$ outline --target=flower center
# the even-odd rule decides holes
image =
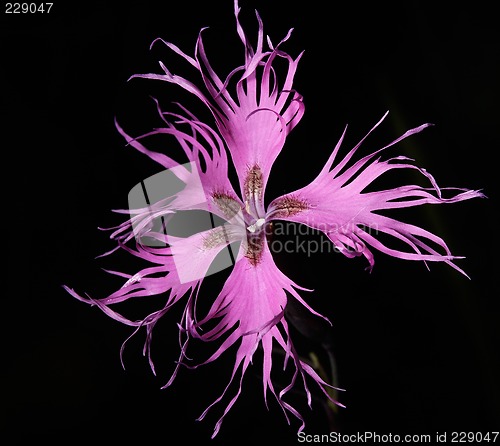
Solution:
[[[247,227],[247,230],[251,233],[255,233],[259,228],[263,226],[266,221],[265,218],[261,218],[257,220],[253,224]]]

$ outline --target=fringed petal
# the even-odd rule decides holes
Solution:
[[[363,255],[367,258],[370,270],[374,264],[373,255],[368,247],[372,247],[397,258],[427,262],[432,261],[442,261],[464,274],[464,271],[455,265],[454,260],[461,258],[451,255],[449,248],[441,238],[421,228],[380,215],[377,211],[423,205],[452,203],[484,196],[480,191],[454,188],[440,188],[433,177],[425,170],[410,163],[414,160],[401,156],[382,161],[374,156],[404,139],[425,129],[430,124],[425,124],[410,130],[386,146],[349,165],[349,163],[364,140],[385,118],[386,114],[370,131],[338,164],[334,165],[334,161],[339,151],[345,132],[341,137],[332,154],[318,176],[308,185],[301,189],[276,199],[270,205],[268,211],[268,219],[280,219],[301,223],[324,232],[339,250],[348,257]],[[387,190],[366,192],[366,188],[385,173],[398,169],[412,169],[420,173],[431,186],[407,185]],[[389,235],[405,243],[410,251],[385,246],[376,236],[381,233]],[[445,193],[452,191],[452,196],[444,197]]]
[[[263,357],[263,379],[264,397],[267,405],[267,389],[271,391],[282,408],[285,414],[290,413],[299,419],[303,428],[303,420],[300,414],[282,398],[295,383],[295,376],[300,375],[310,403],[310,393],[307,386],[306,377],[310,378],[321,387],[329,386],[316,373],[301,360],[291,344],[287,324],[284,318],[284,312],[288,298],[297,299],[305,306],[304,311],[311,310],[296,291],[305,290],[284,275],[276,266],[265,243],[259,265],[252,264],[244,255],[243,250],[222,290],[205,317],[186,329],[191,335],[204,341],[214,341],[220,338],[222,342],[217,350],[203,363],[188,368],[194,368],[214,361],[238,341],[240,342],[236,355],[236,359],[229,382],[223,392],[205,411],[199,419],[203,419],[209,410],[224,398],[236,376],[240,376],[238,389],[230,400],[217,424],[213,435],[216,435],[224,418],[240,394],[242,379],[258,347],[262,347]],[[285,352],[285,358],[291,357],[296,370],[289,386],[277,393],[271,380],[272,358],[272,345],[281,346]],[[213,324],[214,319],[217,323],[212,328],[205,330],[205,324]],[[194,321],[196,316],[189,318]]]
[[[270,49],[265,51],[263,47],[264,39],[263,23],[258,14],[257,46],[253,48],[242,27],[239,18],[240,9],[236,0],[234,6],[237,32],[245,48],[244,64],[232,70],[225,82],[220,78],[210,63],[204,46],[201,29],[196,42],[194,57],[189,56],[173,44],[160,38],[155,39],[153,43],[161,41],[175,53],[179,55],[198,71],[202,80],[204,89],[183,77],[173,73],[160,61],[164,74],[137,74],[131,77],[160,80],[176,84],[197,97],[209,108],[215,119],[219,130],[231,154],[239,180],[243,198],[246,178],[249,168],[258,165],[262,173],[262,188],[264,192],[273,163],[283,148],[286,137],[303,116],[304,106],[301,95],[293,90],[293,79],[302,53],[295,60],[279,47],[290,38],[292,29],[275,47],[268,41]],[[277,59],[283,60],[288,64],[286,76],[281,86],[277,82],[273,66]],[[231,82],[235,81],[235,91],[231,94],[230,87]],[[146,154],[145,149],[135,142],[134,146]],[[167,165],[169,159],[158,159]],[[239,79],[234,78],[239,73]],[[272,111],[258,113],[265,110]]]

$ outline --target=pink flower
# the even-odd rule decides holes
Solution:
[[[338,159],[343,135],[318,176],[307,186],[277,198],[266,207],[264,197],[273,164],[283,147],[289,133],[302,118],[304,111],[302,97],[292,87],[300,55],[295,59],[281,49],[291,33],[275,46],[267,39],[268,49],[264,48],[263,23],[257,13],[259,27],[256,48],[252,47],[239,22],[239,5],[234,1],[237,31],[245,49],[245,61],[222,81],[211,66],[205,52],[201,31],[197,41],[193,58],[171,43],[156,39],[184,58],[200,73],[202,88],[183,77],[173,74],[160,62],[163,74],[143,74],[132,76],[163,81],[176,84],[199,98],[213,114],[217,130],[200,121],[182,106],[179,113],[164,112],[156,102],[164,126],[139,137],[131,137],[117,124],[117,128],[128,143],[157,162],[183,183],[183,187],[142,208],[119,212],[130,214],[130,218],[112,230],[111,237],[121,249],[149,262],[150,266],[134,275],[108,271],[127,279],[122,287],[107,297],[97,299],[81,295],[65,286],[70,294],[81,301],[97,306],[109,316],[138,330],[144,326],[147,335],[144,349],[154,373],[154,365],[149,353],[153,327],[181,299],[185,299],[185,309],[180,325],[180,357],[172,376],[164,388],[172,383],[182,364],[189,367],[186,354],[189,340],[221,341],[214,352],[202,365],[214,361],[235,343],[239,344],[228,385],[200,417],[229,394],[231,382],[238,381],[237,391],[229,399],[212,435],[217,435],[224,418],[240,395],[242,380],[256,350],[262,348],[264,398],[271,392],[287,416],[291,414],[300,420],[299,432],[305,427],[302,417],[286,400],[286,393],[300,381],[311,405],[309,382],[316,383],[328,399],[341,406],[328,392],[330,385],[295,351],[284,314],[288,299],[294,299],[308,311],[320,317],[303,299],[299,293],[306,290],[284,275],[275,264],[266,239],[266,231],[270,223],[277,220],[297,222],[322,231],[346,257],[365,256],[370,270],[374,264],[373,249],[401,259],[446,263],[465,274],[455,263],[456,258],[441,238],[419,227],[382,215],[379,211],[429,204],[451,203],[483,196],[479,191],[453,188],[440,189],[430,174],[402,155],[383,160],[384,150],[426,128],[428,123],[412,129],[386,146],[358,160],[353,157],[365,138],[381,124],[387,113],[361,141],[342,158]],[[217,257],[235,244],[239,244],[233,267],[222,289],[206,315],[200,317],[195,310],[201,284]],[[186,211],[207,211],[221,219],[224,224],[186,236],[175,236],[157,227],[158,221],[169,222],[178,214]],[[420,173],[429,186],[408,185],[382,191],[366,192],[367,187],[383,174],[394,169],[414,169]],[[162,307],[139,321],[128,319],[114,309],[115,304],[134,298],[162,294],[166,300]],[[278,392],[271,381],[272,349],[278,346],[283,349],[285,364],[290,361],[295,371],[290,384]],[[182,163],[165,154],[148,150],[141,141],[147,137],[160,134],[173,136],[184,152],[187,159]],[[408,250],[390,248],[377,239],[377,231],[406,243]],[[229,179],[227,149],[239,179],[239,194],[235,191]],[[279,62],[286,64],[286,76],[278,80],[274,65]]]

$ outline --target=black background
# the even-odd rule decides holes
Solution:
[[[2,161],[4,183],[3,234],[7,242],[2,299],[1,433],[9,445],[46,438],[55,443],[132,444],[154,441],[169,445],[181,438],[206,444],[271,443],[296,444],[296,420],[290,427],[270,395],[268,411],[264,405],[258,363],[247,372],[241,397],[224,421],[221,432],[212,442],[209,435],[224,406],[219,404],[201,423],[194,420],[221,393],[233,366],[234,349],[214,364],[193,371],[183,370],[171,389],[159,390],[168,379],[178,353],[176,323],[181,319],[181,305],[161,321],[152,345],[158,373],[155,378],[141,352],[143,337],[135,337],[124,352],[126,371],[121,368],[118,351],[131,330],[72,298],[60,288],[62,283],[100,298],[121,284],[101,270],[106,267],[133,273],[136,261],[122,254],[94,261],[94,257],[114,246],[98,228],[122,222],[111,210],[126,207],[127,193],[137,182],[161,170],[157,164],[125,145],[112,124],[115,116],[132,136],[159,125],[149,94],[159,98],[167,110],[177,100],[203,116],[203,106],[175,85],[145,80],[125,81],[134,73],[159,72],[158,59],[174,71],[196,80],[186,63],[161,45],[149,51],[151,40],[160,36],[192,54],[198,30],[206,25],[205,44],[214,66],[222,76],[242,62],[243,52],[236,33],[231,0],[212,2],[76,2],[71,6],[55,1],[50,15],[1,15]],[[258,9],[274,44],[292,27],[296,29],[284,49],[294,56],[305,50],[294,86],[305,97],[306,113],[274,166],[267,194],[269,199],[310,182],[328,157],[345,125],[349,124],[345,148],[353,146],[388,109],[391,114],[359,153],[363,154],[401,135],[406,129],[431,121],[435,126],[390,150],[386,156],[407,155],[432,173],[440,185],[482,189],[489,198],[436,207],[427,206],[400,215],[444,237],[454,254],[467,256],[457,262],[470,275],[470,280],[445,265],[433,264],[428,272],[422,264],[393,259],[376,251],[374,272],[366,272],[364,259],[349,260],[338,254],[294,255],[276,260],[297,284],[316,290],[304,296],[313,307],[330,318],[340,385],[347,390],[339,398],[347,407],[335,415],[335,429],[346,434],[365,432],[411,434],[500,430],[499,306],[497,288],[496,154],[499,148],[499,32],[493,9],[476,2],[471,7],[439,9],[421,2],[333,4],[327,11],[318,0],[300,3],[241,0],[242,20],[250,36],[255,36],[254,9]],[[307,420],[306,433],[323,434],[331,431],[319,403],[309,410],[299,394],[296,404]],[[214,277],[203,295],[212,300],[224,277]],[[213,346],[194,346],[194,360],[206,359]],[[411,184],[417,177],[403,171],[399,183]]]

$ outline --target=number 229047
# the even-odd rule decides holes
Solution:
[[[52,9],[53,3],[5,3],[5,14],[33,14],[37,13],[46,14],[50,13],[51,9]]]

